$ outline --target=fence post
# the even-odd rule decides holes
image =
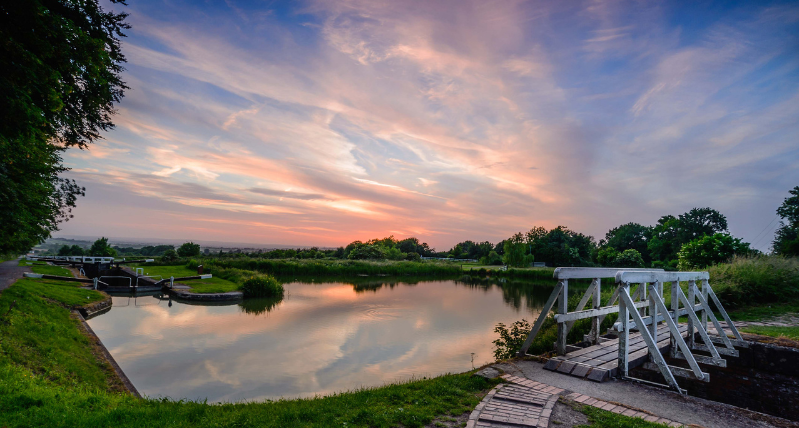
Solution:
[[[695,280],[688,280],[688,302],[693,310],[696,304],[695,289]],[[694,335],[694,324],[693,320],[689,316],[688,323],[688,346],[692,348],[695,346]]]
[[[703,297],[706,302],[709,302],[708,297],[709,299],[709,284],[708,280],[702,279],[702,287],[701,291]],[[707,324],[708,318],[707,312],[703,310],[702,312],[701,321],[702,327],[706,332],[707,328]],[[719,334],[724,334],[723,332]]]
[[[618,285],[619,289],[619,319],[621,323],[619,335],[618,362],[618,376],[623,378],[628,376],[628,363],[629,329],[629,317],[628,310],[625,299],[621,297],[622,293],[626,293],[629,297],[629,283],[621,283]]]
[[[601,306],[601,279],[596,277],[596,283],[592,299],[593,303],[593,308],[598,310]],[[599,316],[594,316],[596,317],[592,317],[592,335],[593,335],[591,339],[594,344],[598,344],[601,334],[600,330],[601,326],[599,320]]]
[[[676,324],[678,321],[678,317],[677,312],[679,309],[679,295],[680,285],[679,281],[671,281],[671,305],[672,313],[668,315],[673,319]],[[677,353],[677,347],[676,343],[675,338],[670,335],[670,353],[672,357],[675,357]]]
[[[567,333],[568,333],[567,324],[565,323],[557,323],[557,335],[556,350],[558,355],[565,355],[566,351]],[[564,279],[562,282],[562,287],[559,298],[558,305],[558,314],[564,314],[568,313],[568,280]]]
[[[660,281],[658,281],[650,285],[651,288],[649,298],[649,315],[652,320],[650,327],[650,333],[656,345],[658,341],[657,336],[658,325],[657,320],[658,312],[655,300],[652,295],[657,296],[660,283]]]

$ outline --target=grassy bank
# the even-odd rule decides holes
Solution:
[[[752,257],[736,257],[729,263],[721,264],[708,268],[711,285],[733,320],[752,321],[771,317],[790,312],[799,312],[799,259],[770,255]]]
[[[215,275],[211,278],[207,279],[183,280],[179,283],[190,286],[192,292],[199,293],[220,293],[232,291],[236,291],[239,285],[235,282]],[[198,276],[197,269],[191,269],[184,265],[173,266],[145,264],[131,265],[131,268],[142,267],[146,275],[155,276],[161,276],[164,278],[175,277]]]
[[[782,327],[780,326],[750,326],[742,329],[743,332],[754,334],[779,338],[787,338],[792,340],[799,341],[799,326]]]
[[[45,426],[50,427],[300,427],[419,427],[429,423],[437,416],[458,415],[471,410],[479,401],[479,394],[494,386],[496,382],[465,374],[444,376],[343,393],[321,398],[215,405],[183,401],[139,399],[121,392],[108,366],[92,354],[90,341],[81,333],[79,321],[71,316],[68,308],[102,299],[101,293],[82,289],[72,283],[44,280],[22,279],[0,294],[0,425],[7,427]]]

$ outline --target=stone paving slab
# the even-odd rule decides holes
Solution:
[[[521,377],[506,374],[501,377],[509,383],[499,385],[489,392],[475,408],[468,420],[466,428],[516,428],[525,427],[548,428],[555,403],[562,397],[566,400],[635,418],[639,418],[652,422],[662,423],[676,428],[683,424],[646,412],[576,393]]]

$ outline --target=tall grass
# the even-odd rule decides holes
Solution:
[[[799,299],[799,259],[772,255],[763,255],[746,257],[737,256],[728,263],[716,265],[709,268],[711,286],[726,308],[739,308],[755,304],[778,303],[787,303]]]

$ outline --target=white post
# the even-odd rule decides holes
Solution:
[[[601,335],[600,328],[601,328],[599,315],[592,318],[592,331],[593,335],[591,339],[594,344],[598,344]],[[592,296],[593,306],[594,309],[599,309],[601,306],[601,279],[597,277],[593,298]]]
[[[709,296],[708,290],[710,289],[708,280],[701,280],[702,286],[701,292],[703,297],[706,302],[709,302],[708,298]],[[701,324],[702,329],[707,330],[707,326],[708,316],[706,311],[702,311]],[[723,332],[719,332],[719,334],[724,334]]]
[[[672,312],[669,316],[674,320],[675,324],[678,322],[678,317],[677,313],[679,309],[679,297],[680,285],[679,281],[671,281],[671,306]],[[670,334],[670,352],[672,357],[675,357],[677,352],[677,347],[675,339]]]
[[[654,297],[658,296],[658,292],[660,281],[648,285],[651,287],[649,297],[649,315],[653,321],[650,325],[650,333],[656,345],[657,343],[657,333],[658,325],[657,320],[658,312]],[[662,292],[660,295],[662,296]]]
[[[627,305],[625,299],[621,297],[624,292],[629,296],[629,283],[619,283],[619,320],[621,323],[621,330],[619,334],[618,363],[619,377],[624,378],[628,376],[628,363],[629,329],[629,317]]]
[[[696,305],[695,288],[695,280],[688,280],[688,301],[691,307],[693,307]],[[693,348],[695,344],[694,339],[694,324],[693,320],[689,316],[688,323],[688,337],[687,343],[690,348]]]
[[[558,355],[566,355],[566,346],[568,329],[566,323],[557,323],[557,335],[556,350]],[[558,305],[558,314],[564,314],[568,313],[568,280],[562,280],[562,287],[559,298]]]

